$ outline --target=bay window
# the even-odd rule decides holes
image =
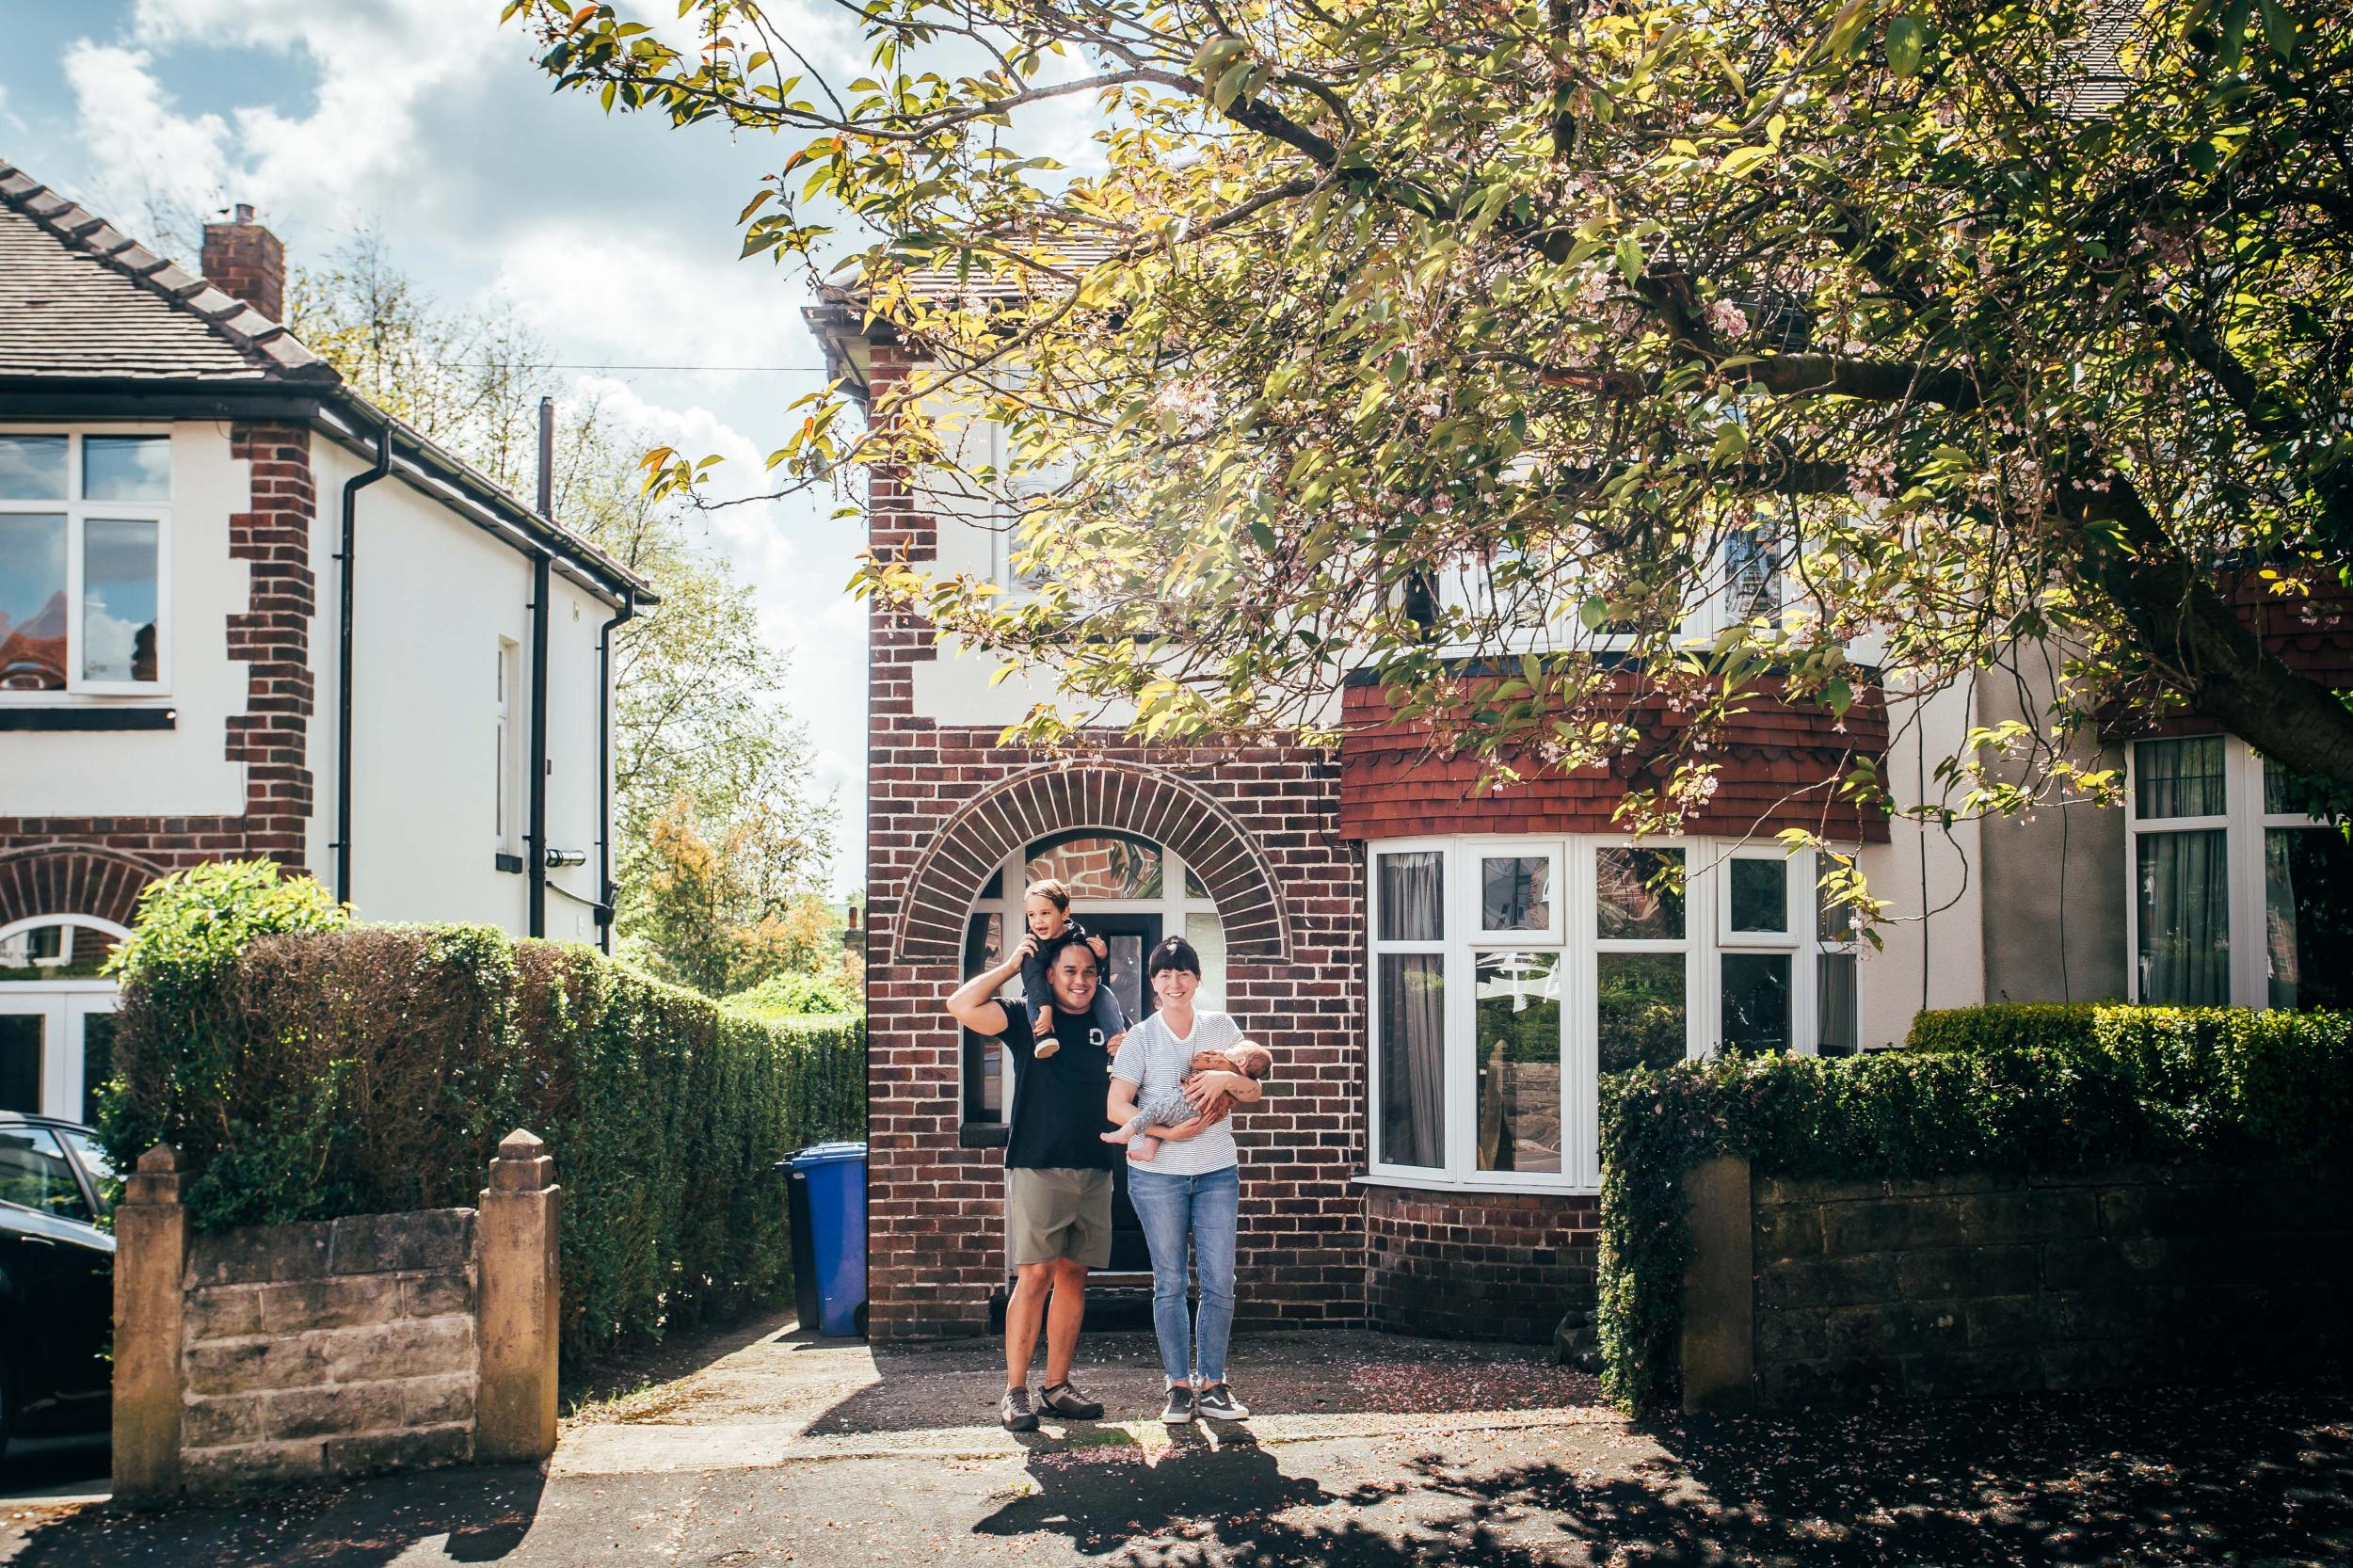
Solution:
[[[2353,1000],[2353,856],[2340,832],[2305,809],[2297,781],[2233,737],[2215,735],[2137,742],[2127,758],[2131,845],[2127,906],[2134,1000],[2157,1004],[2335,1009]]]
[[[1631,842],[1584,836],[1551,839],[1480,838],[1377,842],[1369,847],[1370,1178],[1419,1185],[1590,1192],[1596,1184],[1599,1076],[1641,1065],[1662,1066],[1716,1049],[1851,1051],[1855,1048],[1858,965],[1845,920],[1822,914],[1816,893],[1817,858],[1700,839]]]
[[[158,696],[168,691],[168,642],[165,624],[170,479],[168,438],[163,435],[0,433],[0,699],[37,700],[61,694]]]

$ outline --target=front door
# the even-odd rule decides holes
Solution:
[[[1104,939],[1108,951],[1107,982],[1131,1021],[1140,1021],[1155,1010],[1155,1000],[1144,975],[1145,961],[1162,935],[1160,916],[1125,913],[1095,913],[1080,909],[1074,911],[1089,931]],[[1149,1272],[1150,1261],[1142,1228],[1128,1197],[1124,1156],[1114,1175],[1111,1272]]]

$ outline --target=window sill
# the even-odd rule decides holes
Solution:
[[[494,852],[494,868],[498,872],[520,874],[526,871],[526,864],[523,856],[503,852]]]
[[[1440,1176],[1416,1177],[1360,1172],[1352,1176],[1352,1184],[1360,1187],[1378,1187],[1443,1195],[1530,1195],[1547,1197],[1597,1197],[1599,1188],[1563,1182],[1556,1184],[1511,1184]]]
[[[24,706],[0,704],[0,730],[35,731],[106,731],[168,730],[176,729],[177,708],[116,706],[94,702],[61,706]]]
[[[983,1123],[966,1122],[959,1125],[958,1146],[964,1148],[1005,1148],[1009,1142],[1009,1127],[1001,1123]]]

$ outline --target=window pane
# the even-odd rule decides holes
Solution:
[[[1383,940],[1437,940],[1443,938],[1443,854],[1433,851],[1378,855],[1379,923],[1376,936]]]
[[[1817,1051],[1823,1056],[1850,1056],[1859,1049],[1859,959],[1852,953],[1821,953],[1817,957]]]
[[[61,515],[0,516],[0,691],[62,690],[66,682],[66,519]]]
[[[1603,848],[1597,854],[1597,936],[1603,939],[1641,939],[1679,940],[1685,936],[1684,855],[1681,850]]]
[[[84,438],[85,500],[128,500],[160,502],[169,500],[168,437],[94,437]]]
[[[0,500],[67,500],[67,436],[0,435]]]
[[[1600,1073],[1609,1074],[1641,1066],[1662,1068],[1687,1059],[1689,1041],[1685,958],[1680,954],[1608,952],[1597,955],[1597,1000]]]
[[[120,1182],[105,1151],[91,1136],[82,1132],[68,1130],[61,1133],[63,1141],[80,1160],[86,1173],[98,1191],[101,1214],[109,1212],[120,1197]]]
[[[1787,861],[1739,856],[1729,861],[1729,888],[1731,929],[1742,932],[1787,932]]]
[[[1817,882],[1815,892],[1817,942],[1828,945],[1847,944],[1855,939],[1853,905],[1836,901],[1832,890]]]
[[[153,682],[157,677],[158,525],[151,520],[90,520],[85,523],[83,676],[89,680]]]
[[[1140,840],[1110,834],[1088,834],[1043,840],[1029,847],[1026,874],[1029,881],[1055,878],[1067,884],[1073,899],[1159,899],[1162,891],[1162,856],[1158,847]]]
[[[1491,932],[1550,930],[1551,922],[1549,889],[1550,860],[1546,856],[1521,857],[1484,857],[1481,861],[1482,909],[1481,929]]]
[[[2294,773],[2266,759],[2264,763],[2265,784],[2265,810],[2266,814],[2289,814],[2324,815],[2328,813],[2330,798],[2334,792],[2325,781]]]
[[[967,1122],[996,1123],[1005,1120],[1001,1041],[965,1029],[963,1035],[964,1104]],[[963,971],[968,978],[985,972],[1004,960],[1004,916],[1001,911],[968,916]],[[1019,1006],[1019,1001],[1008,1001],[1008,1007]]]
[[[1189,866],[1185,870],[1184,886],[1186,899],[1207,901],[1212,896],[1193,867]]]
[[[77,1220],[89,1218],[88,1208],[67,1157],[53,1133],[44,1128],[21,1127],[0,1129],[0,1201]]]
[[[1744,621],[1774,618],[1781,610],[1779,572],[1769,529],[1750,526],[1734,532],[1726,542],[1726,595],[1728,621]]]
[[[1184,936],[1199,954],[1202,967],[1202,980],[1196,993],[1196,1006],[1220,1011],[1225,1011],[1225,949],[1222,925],[1217,916],[1210,914],[1190,914],[1184,920]]]
[[[80,1119],[87,1125],[96,1126],[99,1094],[113,1076],[113,1050],[117,1019],[111,1013],[91,1013],[82,1019],[83,1103]]]
[[[0,941],[0,984],[15,982],[50,981],[96,977],[118,939],[98,928],[62,921],[21,930]]]
[[[1789,954],[1727,953],[1721,957],[1722,1045],[1728,1049],[1751,1053],[1777,1053],[1787,1049],[1790,1042],[1790,958]]]
[[[2219,815],[2226,811],[2224,778],[2224,742],[2219,736],[2137,743],[2135,746],[2136,812],[2143,820]]]
[[[2341,1009],[2353,1004],[2353,849],[2334,828],[2272,829],[2265,833],[2265,876],[2269,1006],[2276,1008]]]
[[[1558,1173],[1561,1168],[1561,1012],[1560,953],[1500,952],[1478,955],[1476,1001],[1479,1064],[1479,1169]]]
[[[2227,852],[2223,829],[2137,835],[2137,972],[2141,1002],[2172,1005],[2227,1005],[2230,1000]]]
[[[1385,1164],[1436,1168],[1444,1165],[1444,992],[1443,955],[1433,954],[1383,954],[1378,958],[1379,1064],[1382,1113],[1377,1159]]]
[[[41,1111],[41,1083],[45,1015],[40,1014],[0,1013],[0,1110],[39,1114]]]

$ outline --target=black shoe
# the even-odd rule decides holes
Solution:
[[[1100,1402],[1088,1400],[1067,1380],[1040,1390],[1038,1399],[1045,1411],[1067,1419],[1081,1420],[1096,1420],[1102,1416],[1105,1409]]]
[[[1249,1409],[1237,1399],[1227,1385],[1221,1382],[1201,1392],[1195,1401],[1195,1408],[1202,1417],[1212,1420],[1241,1421],[1250,1416]]]
[[[1190,1424],[1194,1420],[1194,1392],[1188,1386],[1171,1386],[1167,1391],[1166,1401],[1160,1419],[1165,1425],[1176,1426]]]
[[[1040,1421],[1032,1407],[1030,1391],[1026,1385],[1007,1388],[1000,1400],[1000,1413],[1001,1425],[1009,1432],[1018,1432],[1035,1431]]]

